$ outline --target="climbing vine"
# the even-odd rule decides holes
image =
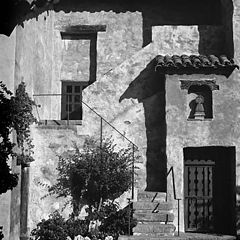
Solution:
[[[32,143],[32,139],[30,136],[30,125],[37,121],[35,117],[34,117],[32,113],[34,103],[35,102],[30,99],[28,94],[26,91],[26,87],[24,82],[20,83],[16,91],[16,95],[13,99],[12,97],[13,113],[14,113],[13,118],[13,123],[14,123],[13,127],[16,131],[18,148],[19,147],[20,148],[20,152],[21,153],[17,154],[18,161],[22,164],[28,165],[30,162],[34,161],[33,157],[32,157],[34,145]]]
[[[18,175],[13,173],[8,163],[10,157],[15,157],[19,160],[22,165],[27,164],[33,160],[32,154],[33,152],[33,147],[32,140],[30,137],[30,125],[36,121],[32,113],[32,108],[35,103],[31,100],[26,92],[26,87],[24,82],[20,83],[16,91],[16,96],[13,96],[12,92],[8,90],[5,84],[0,81],[0,111],[1,115],[0,126],[0,194],[4,193],[8,190],[12,189],[17,185],[18,179]],[[13,128],[16,132],[17,138],[17,146],[20,151],[15,152],[14,149],[15,144],[11,140],[10,133],[11,135]]]

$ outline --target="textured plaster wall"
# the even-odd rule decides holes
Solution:
[[[35,145],[34,152],[34,157],[35,161],[31,164],[30,171],[30,186],[29,193],[30,191],[29,201],[29,214],[28,218],[29,230],[36,226],[39,221],[44,218],[48,218],[48,215],[56,210],[63,211],[63,216],[68,217],[71,212],[71,208],[69,204],[64,210],[64,204],[70,199],[66,198],[58,198],[54,195],[50,196],[47,196],[48,192],[48,187],[52,186],[56,181],[57,177],[58,177],[56,168],[58,163],[58,155],[64,155],[68,151],[74,151],[74,144],[81,149],[84,143],[87,136],[82,135],[78,135],[77,129],[75,128],[70,129],[66,127],[65,128],[53,127],[46,127],[33,127],[31,132],[34,137],[33,145]]]
[[[24,24],[24,29],[20,25],[17,29],[17,40],[15,66],[15,87],[21,81],[25,81],[30,95],[42,93],[61,93],[61,84],[62,76],[72,72],[63,68],[64,60],[64,43],[60,35],[60,31],[56,28],[54,24],[60,25],[63,28],[69,26],[59,22],[61,18],[74,20],[76,24],[108,24],[107,32],[99,33],[97,46],[99,66],[98,65],[97,76],[103,75],[112,68],[116,66],[127,58],[131,54],[140,49],[142,44],[140,36],[141,32],[141,14],[135,13],[116,14],[110,12],[109,14],[102,12],[98,14],[78,13],[73,15],[69,14],[68,15],[62,14],[62,17],[56,17],[55,13],[51,12],[40,15],[37,19],[28,20]],[[28,222],[30,231],[42,218],[46,218],[50,213],[56,209],[61,209],[66,199],[60,199],[56,200],[55,197],[50,197],[42,198],[47,192],[46,186],[52,184],[57,177],[56,172],[57,160],[56,153],[60,154],[67,150],[72,149],[74,140],[81,146],[89,130],[80,125],[76,131],[82,136],[78,136],[73,131],[64,129],[60,130],[52,129],[40,129],[33,125],[32,134],[35,147],[35,152],[34,156],[36,160],[31,164],[30,173],[30,188],[29,211],[29,218]],[[60,101],[56,97],[51,99],[45,97],[41,98],[35,98],[36,102],[42,106],[37,110],[41,119],[59,119],[60,111],[59,105]],[[12,220],[11,239],[16,239],[19,234],[18,230],[19,224],[19,201],[20,197],[19,188],[14,192],[13,203],[15,211],[12,216]],[[81,59],[81,55],[76,50],[72,56],[73,60],[77,58]],[[65,216],[69,214],[69,209],[65,211]],[[139,29],[134,26],[138,22]],[[98,124],[94,122],[94,127]],[[127,30],[123,28],[127,26]],[[18,221],[13,220],[18,218]]]
[[[82,40],[74,42],[76,40],[71,40],[72,45],[78,46],[78,51],[70,50],[66,53],[66,40],[61,40],[60,29],[62,32],[66,28],[72,25],[107,25],[106,32],[99,32],[97,38],[97,79],[101,76],[105,74],[140,49],[142,45],[141,18],[141,13],[137,12],[129,13],[99,12],[95,13],[83,12],[65,14],[64,12],[55,13],[50,11],[41,14],[37,19],[32,19],[24,22],[24,28],[18,27],[19,36],[18,39],[19,43],[18,54],[19,58],[16,63],[18,79],[26,81],[30,94],[61,93],[61,80],[68,80],[87,81],[80,75],[75,74],[74,64],[77,63],[76,59],[83,64],[79,69],[85,68],[84,76],[88,75],[89,67],[89,59],[86,58],[87,52],[86,46],[79,44]],[[60,97],[36,97],[36,102],[43,107],[38,109],[40,118],[45,119],[60,119]],[[66,57],[72,64],[72,68],[67,68]],[[83,51],[84,59],[80,56]]]
[[[240,155],[239,148],[240,148],[239,141],[240,134],[239,127],[239,111],[240,97],[239,93],[240,83],[233,78],[233,76],[227,78],[223,76],[209,75],[193,75],[189,76],[185,75],[180,76],[175,75],[166,77],[166,109],[167,135],[167,152],[168,166],[174,166],[177,196],[183,199],[184,197],[183,184],[183,169],[184,164],[183,157],[183,147],[214,146],[236,146],[236,153],[237,165],[239,165],[239,159]],[[219,90],[213,91],[213,119],[210,121],[187,121],[190,112],[189,103],[191,99],[186,90],[180,90],[180,79],[205,79],[216,80],[216,82],[219,86]],[[168,188],[171,194],[172,186],[172,182],[169,182]],[[181,227],[183,230],[183,216],[182,214],[181,223]],[[182,212],[183,214],[183,201],[181,203]],[[237,179],[239,174],[237,170]]]
[[[157,54],[169,55],[178,54],[198,54],[201,35],[197,26],[159,26],[153,28],[153,42],[142,49],[100,78],[93,84],[84,90],[82,99],[86,102],[111,123],[123,132],[139,147],[141,159],[140,170],[138,179],[138,186],[142,189],[164,191],[166,162],[165,149],[166,144],[164,139],[165,134],[164,111],[165,91],[164,80],[155,73],[154,69],[153,60]],[[83,126],[93,132],[99,132],[99,127],[93,123],[100,120],[94,115],[86,109],[83,110]],[[205,26],[206,32],[211,30],[219,36],[222,32],[222,28],[214,26]],[[215,52],[221,51],[221,45],[218,38],[213,38],[212,41],[216,43]],[[209,44],[204,40],[201,44],[206,47]]]
[[[205,25],[177,26],[175,20],[173,25],[157,26],[159,22],[151,21],[148,16],[149,25],[147,31],[152,30],[152,42],[143,48],[143,15],[140,11],[117,13],[112,11],[82,12],[67,13],[50,11],[40,14],[37,19],[33,18],[24,22],[24,28],[18,26],[16,31],[15,86],[22,80],[27,83],[27,89],[30,94],[49,93],[61,93],[61,81],[69,73],[64,63],[64,43],[59,32],[72,25],[106,25],[106,31],[97,33],[97,69],[96,82],[83,91],[83,100],[99,113],[121,132],[139,147],[140,160],[137,180],[139,188],[153,190],[163,190],[165,183],[164,169],[168,159],[168,167],[174,163],[172,159],[179,160],[176,166],[177,170],[178,194],[182,197],[182,183],[178,181],[182,175],[182,143],[188,143],[183,134],[189,134],[189,139],[199,145],[198,133],[201,129],[203,140],[206,144],[213,144],[216,139],[224,134],[223,129],[216,137],[212,129],[214,121],[217,126],[223,126],[223,120],[227,120],[227,137],[223,143],[229,143],[237,145],[237,122],[233,120],[236,114],[227,119],[227,115],[231,108],[224,110],[224,116],[221,115],[223,104],[231,104],[218,94],[222,91],[229,95],[227,100],[234,100],[234,108],[238,103],[238,93],[232,89],[238,89],[239,72],[235,71],[228,80],[220,78],[221,90],[213,95],[217,103],[213,112],[222,120],[214,120],[204,124],[200,123],[200,127],[190,132],[193,123],[189,122],[185,123],[187,113],[186,92],[179,90],[178,80],[176,76],[167,78],[165,87],[165,79],[154,72],[153,59],[158,54],[221,54],[225,52],[226,39],[224,26]],[[35,146],[36,162],[32,163],[31,173],[30,203],[33,211],[30,207],[30,228],[43,216],[47,216],[47,212],[60,207],[61,203],[54,205],[52,200],[40,200],[43,190],[37,181],[52,183],[56,175],[53,169],[56,165],[55,151],[62,152],[71,147],[70,138],[79,139],[70,131],[54,130],[32,129]],[[37,101],[41,106],[39,113],[41,119],[60,119],[60,97],[51,98],[47,97],[37,97]],[[83,125],[78,128],[78,134],[100,137],[100,119],[84,107],[83,112]],[[240,38],[238,29],[240,24],[240,0],[235,0],[233,16],[233,35],[235,46],[235,58],[239,61]],[[108,125],[104,124],[103,136],[112,136],[120,146],[126,146],[127,142]],[[164,114],[166,94],[171,94],[174,100],[167,95],[167,121]],[[69,138],[65,147],[61,140],[69,133]],[[72,60],[78,59],[79,51],[73,52]],[[16,204],[19,198],[18,192],[14,196]],[[230,129],[234,135],[234,138],[230,137]],[[239,171],[237,171],[237,182],[239,182]],[[10,78],[6,82],[11,85]],[[232,123],[236,130],[232,130]],[[170,132],[165,131],[170,127]],[[48,206],[45,210],[44,203]],[[183,221],[180,228],[183,229]]]
[[[142,45],[142,16],[140,12],[136,12],[116,13],[112,11],[106,12],[103,11],[92,13],[85,11],[83,12],[65,13],[62,11],[55,14],[55,21],[54,28],[65,31],[63,29],[70,26],[87,25],[106,25],[106,32],[99,32],[97,38],[97,79],[102,75],[106,74],[110,70],[130,57],[136,52],[141,49]]]

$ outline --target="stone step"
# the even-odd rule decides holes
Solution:
[[[137,202],[133,202],[133,209],[137,211],[138,210],[145,210],[154,211],[152,210],[161,211],[171,211],[173,208],[172,202],[149,202],[139,201]]]
[[[135,211],[133,215],[133,217],[137,219],[137,221],[157,222],[173,222],[174,218],[174,214],[173,213],[165,212],[154,213],[146,211]]]
[[[172,224],[161,224],[157,222],[148,222],[146,223],[138,223],[136,227],[133,228],[133,232],[135,236],[136,232],[138,234],[144,234],[150,236],[157,236],[174,235],[175,230],[175,226]]]
[[[237,238],[233,236],[221,235],[212,235],[208,234],[192,233],[182,233],[181,231],[180,236],[177,236],[175,233],[175,236],[155,236],[138,235],[140,236],[133,235],[135,236],[122,236],[124,235],[119,236],[118,240],[169,240],[173,239],[182,240],[234,240]]]
[[[157,201],[165,201],[166,199],[166,193],[162,192],[156,192],[142,191],[138,191],[137,196],[138,201],[150,201],[148,202]]]
[[[143,235],[135,236],[137,235],[131,236],[125,236],[121,235],[123,236],[119,236],[118,240],[162,240],[175,239],[177,238],[179,240],[188,240],[185,238],[181,238],[173,236],[149,236]]]

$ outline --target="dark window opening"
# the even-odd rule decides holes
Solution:
[[[89,84],[86,82],[80,82],[64,81],[62,82],[62,86],[61,111],[61,120],[82,120],[82,89]]]
[[[209,86],[205,85],[191,85],[188,90],[188,94],[195,94],[196,96],[189,104],[190,110],[191,108],[190,113],[188,118],[191,119],[199,120],[206,119],[211,119],[213,118],[212,101],[212,92]]]

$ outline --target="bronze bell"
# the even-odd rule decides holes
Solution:
[[[204,97],[202,95],[198,95],[195,100],[196,104],[197,104],[195,110],[194,116],[196,120],[203,120],[205,116],[204,106],[203,105],[204,101]]]

